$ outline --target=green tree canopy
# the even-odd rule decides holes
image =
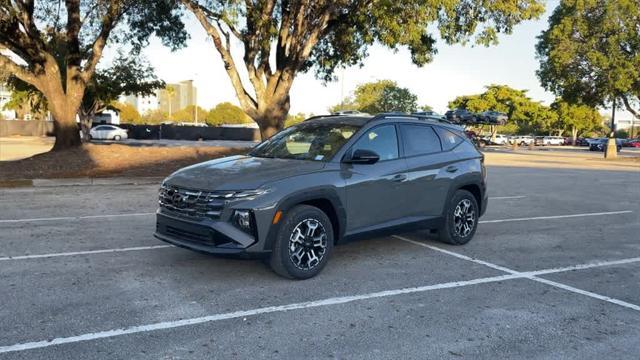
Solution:
[[[640,118],[638,107],[640,100],[640,3],[636,0],[562,0],[549,19],[549,28],[541,34],[536,49],[541,67],[537,73],[544,87],[571,103],[582,103],[593,107],[605,105],[613,101],[620,102],[636,117]]]
[[[395,81],[389,80],[379,80],[374,82],[370,82],[358,85],[355,90],[353,96],[344,100],[339,104],[332,106],[329,110],[333,112],[341,110],[356,110],[372,114],[395,111],[406,112],[414,112],[417,108],[417,96],[408,89],[399,87]]]
[[[228,102],[220,103],[210,110],[206,115],[206,122],[210,125],[214,126],[224,124],[239,124],[248,123],[252,120],[237,106]]]
[[[333,80],[335,68],[360,64],[368,54],[368,48],[376,42],[394,50],[403,47],[408,48],[413,62],[421,66],[431,61],[436,51],[436,40],[438,36],[448,44],[465,44],[471,42],[483,45],[495,44],[500,33],[510,34],[519,22],[540,17],[544,10],[543,0],[437,0],[433,1],[417,0],[318,0],[314,1],[288,0],[241,1],[237,0],[179,0],[193,13],[212,40],[213,45],[219,53],[242,108],[260,127],[264,139],[283,127],[290,105],[289,91],[295,78],[299,72],[314,71],[317,77],[326,81]],[[248,83],[243,82],[239,65],[231,54],[235,51],[243,53],[242,64],[248,75]],[[241,50],[231,49],[239,43]]]
[[[112,44],[125,43],[129,44],[133,53],[139,51],[147,42],[148,37],[154,33],[160,36],[166,44],[175,47],[184,45],[186,38],[180,12],[173,1],[139,0],[74,0],[59,1],[40,0],[0,0],[0,46],[7,49],[0,53],[0,66],[16,77],[38,89],[45,97],[53,117],[56,139],[54,150],[80,145],[80,141],[75,120],[87,87],[92,81],[104,50],[108,43]]]
[[[486,87],[486,91],[480,94],[460,96],[448,103],[449,109],[459,108],[468,110],[472,112],[481,112],[491,110],[506,113],[509,119],[508,122],[516,126],[519,132],[524,133],[550,131],[554,130],[557,119],[557,115],[549,107],[530,99],[527,95],[527,91],[514,89],[505,85],[491,85]]]
[[[574,145],[576,139],[580,134],[593,131],[601,130],[603,121],[603,118],[595,108],[584,105],[573,105],[561,99],[557,99],[550,107],[558,114],[558,127],[570,132],[572,137],[572,141]]]
[[[126,103],[115,102],[110,105],[114,108],[119,111],[120,121],[124,123],[139,124],[143,124],[142,118],[138,111],[133,105]]]
[[[196,116],[196,105],[190,105],[173,113],[169,116],[169,120],[176,122],[195,122]],[[198,106],[197,111],[198,122],[208,122],[206,120],[208,116],[207,110],[203,108]]]

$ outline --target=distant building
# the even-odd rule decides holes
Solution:
[[[188,106],[196,105],[197,93],[197,89],[193,84],[193,80],[186,80],[175,84],[167,84],[165,88],[156,91],[158,102],[158,109],[163,112],[170,114],[174,113]]]
[[[129,95],[121,98],[121,102],[128,104],[132,106],[142,115],[158,109],[158,105],[159,103],[156,95],[145,96]]]

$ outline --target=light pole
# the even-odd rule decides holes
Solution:
[[[608,140],[606,149],[605,150],[605,159],[613,159],[617,157],[617,142],[615,138],[615,118],[616,102],[614,97],[612,106],[611,129],[610,136]]]

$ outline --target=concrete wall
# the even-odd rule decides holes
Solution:
[[[0,137],[13,136],[11,135],[32,136],[49,136],[53,135],[53,122],[33,120],[29,121],[17,120],[0,120]]]

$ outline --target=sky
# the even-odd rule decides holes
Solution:
[[[291,91],[291,113],[324,114],[330,106],[340,102],[341,94],[348,95],[361,83],[383,79],[390,79],[407,88],[417,95],[419,105],[428,104],[441,114],[447,110],[447,103],[458,96],[481,93],[488,84],[503,84],[518,89],[527,89],[531,98],[549,105],[555,97],[541,87],[535,73],[538,67],[535,52],[536,37],[547,27],[547,19],[559,1],[553,0],[547,2],[547,11],[539,20],[526,22],[516,26],[512,35],[501,35],[499,45],[489,47],[477,46],[448,46],[441,41],[437,44],[438,52],[432,62],[420,68],[412,64],[408,51],[403,49],[396,52],[377,45],[371,47],[363,67],[350,67],[338,72],[339,80],[326,84],[316,79],[312,73],[298,75]],[[237,104],[235,94],[212,42],[192,16],[186,15],[185,21],[191,37],[186,48],[173,52],[154,39],[143,53],[155,69],[158,77],[169,83],[193,79],[198,90],[198,105],[208,109],[221,102],[227,101]],[[241,60],[241,53],[236,53],[236,59]]]

